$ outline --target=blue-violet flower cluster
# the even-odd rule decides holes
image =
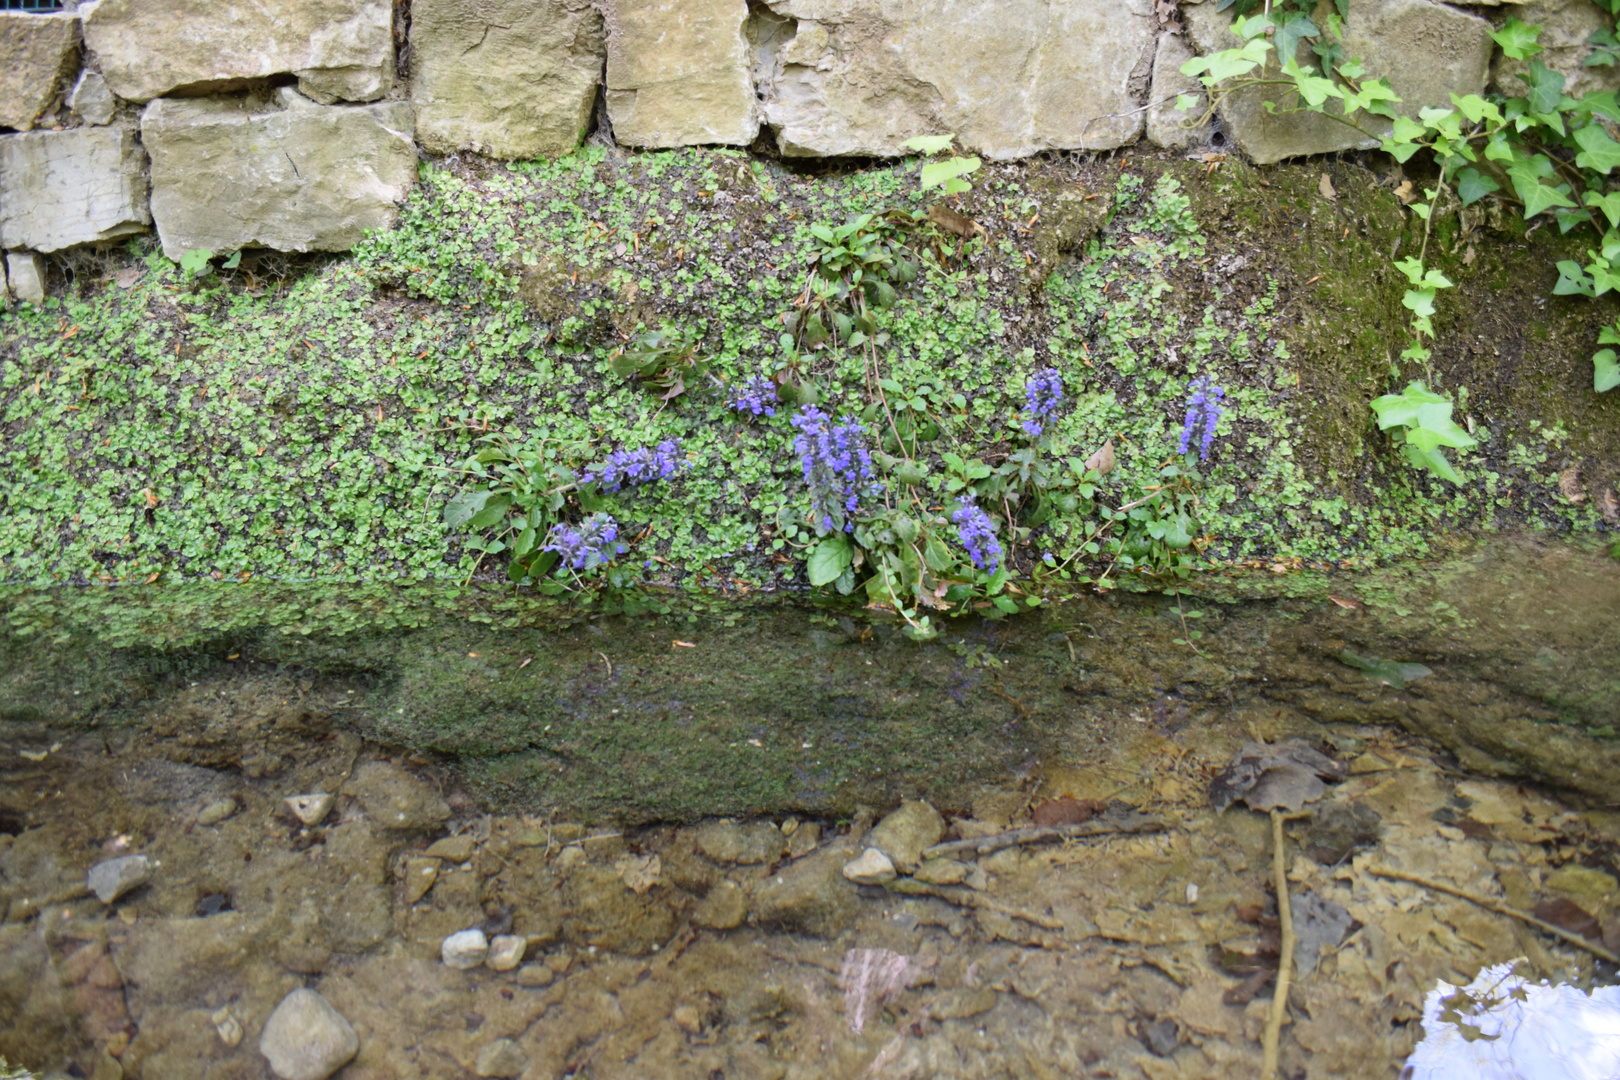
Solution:
[[[555,523],[548,532],[543,551],[557,553],[561,561],[576,571],[592,569],[607,562],[627,549],[623,544],[617,543],[618,525],[614,518],[604,512],[592,515],[578,525]]]
[[[1224,411],[1222,405],[1224,390],[1213,382],[1207,375],[1194,381],[1191,385],[1192,392],[1188,402],[1184,427],[1179,441],[1179,453],[1184,454],[1188,453],[1193,434],[1199,423],[1203,422],[1203,431],[1200,442],[1200,460],[1207,460],[1211,448],[1216,435],[1217,424]]]
[[[663,440],[655,449],[617,450],[610,454],[607,462],[600,467],[600,473],[585,473],[581,478],[582,483],[600,482],[605,491],[617,492],[627,485],[631,486],[668,478],[676,472],[681,462],[679,443],[674,440]]]
[[[853,418],[845,416],[839,424],[833,425],[830,418],[813,405],[800,406],[791,422],[798,431],[794,441],[795,449],[800,456],[805,480],[811,492],[814,519],[820,529],[831,532],[840,527],[846,532],[853,531],[852,516],[857,512],[861,498],[876,491],[871,458],[864,441],[866,429]]]
[[[1062,378],[1056,369],[1047,368],[1032,375],[1026,382],[1026,399],[1025,418],[1022,423],[1023,430],[1033,438],[1041,436],[1047,420],[1064,399]]]
[[[988,515],[969,498],[963,497],[958,500],[951,519],[957,527],[960,540],[975,567],[993,574],[1000,568],[1003,550],[996,536],[994,525]]]
[[[755,417],[763,416],[774,417],[776,411],[777,397],[776,383],[771,378],[762,375],[752,378],[738,388],[734,397],[729,403],[729,407],[738,412],[751,414]]]

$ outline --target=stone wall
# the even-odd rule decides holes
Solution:
[[[108,241],[153,226],[166,254],[260,246],[290,251],[345,251],[369,228],[388,226],[413,179],[416,154],[474,153],[507,160],[567,154],[589,136],[627,147],[751,146],[788,157],[897,157],[912,136],[956,132],[963,147],[1003,161],[1051,150],[1106,151],[1143,141],[1174,149],[1237,148],[1258,163],[1375,145],[1357,132],[1321,116],[1272,116],[1257,95],[1229,101],[1214,125],[1191,130],[1167,102],[1196,87],[1177,70],[1188,57],[1237,43],[1210,0],[899,0],[282,0],[94,0],[52,15],[0,12],[0,242],[23,270],[12,285],[25,299],[40,299],[39,254]],[[1547,25],[1548,60],[1583,90],[1620,86],[1615,69],[1580,67],[1586,35],[1603,20],[1592,0],[1481,1],[1477,9],[1420,0],[1352,0],[1345,45],[1374,75],[1387,75],[1412,110],[1493,85],[1516,90],[1523,65],[1503,59],[1488,34],[1509,13]]]

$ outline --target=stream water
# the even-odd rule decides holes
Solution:
[[[283,619],[118,636],[52,597],[11,596],[0,687],[0,1054],[44,1077],[269,1078],[267,1020],[294,989],[316,990],[355,1032],[358,1050],[331,1074],[350,1080],[393,1078],[1223,1077],[1257,1075],[1278,947],[1269,819],[1238,804],[1217,813],[1210,786],[1246,744],[1301,740],[1337,763],[1324,790],[1289,827],[1290,896],[1304,939],[1281,1048],[1287,1077],[1393,1077],[1421,1034],[1422,998],[1438,978],[1464,983],[1486,965],[1524,956],[1523,973],[1591,985],[1616,981],[1612,964],[1477,903],[1374,872],[1391,868],[1548,916],[1610,951],[1620,945],[1620,743],[1620,565],[1597,550],[1508,536],[1403,575],[1283,581],[1266,600],[1118,596],[1077,598],[1012,622],[964,621],[927,645],[850,612],[771,606],[693,617],[601,617],[557,625],[489,611],[357,623],[342,634]],[[462,970],[443,962],[444,939],[473,928],[517,955]],[[105,903],[85,886],[92,865],[142,854],[141,882]],[[999,846],[1010,829],[1091,816],[1095,835]],[[845,869],[872,848],[888,853],[896,879],[861,885]]]

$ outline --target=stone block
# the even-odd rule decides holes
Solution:
[[[388,0],[288,0],[270,5],[241,0],[102,0],[85,11],[84,41],[99,56],[102,72],[115,94],[140,103],[177,90],[225,92],[242,88],[273,75],[295,73],[305,94],[322,102],[375,100],[385,95],[394,82],[393,6]]]
[[[745,32],[749,14],[746,0],[613,0],[606,8],[607,49],[606,98],[616,142],[652,148],[702,144],[748,145],[759,128],[753,78],[753,54]]]
[[[1402,101],[1398,108],[1412,116],[1425,106],[1449,107],[1451,94],[1480,93],[1485,87],[1494,43],[1490,40],[1491,24],[1481,18],[1429,0],[1359,0],[1345,22],[1345,55],[1362,59],[1368,77],[1385,77]],[[1267,97],[1278,101],[1277,87],[1249,89],[1226,98],[1219,113],[1238,147],[1257,164],[1269,164],[1289,157],[1377,147],[1388,127],[1380,118],[1359,114],[1357,120],[1370,134],[1318,113],[1270,114],[1262,106]],[[1242,39],[1230,29],[1231,15],[1207,3],[1184,9],[1188,32],[1199,54],[1242,46]],[[1302,66],[1317,59],[1304,42],[1297,53]]]
[[[22,133],[0,137],[0,246],[50,252],[80,244],[99,242],[143,231],[150,221],[147,198],[146,158],[132,128],[120,126]]]
[[[437,154],[466,149],[505,160],[566,155],[579,145],[590,120],[604,56],[602,17],[588,0],[414,0],[411,27],[411,99],[415,109],[417,141]]]
[[[67,104],[85,123],[98,126],[110,123],[116,111],[116,100],[102,75],[98,72],[86,69],[80,75],[67,99]]]
[[[1193,57],[1192,48],[1178,35],[1167,33],[1160,36],[1156,50],[1149,108],[1146,121],[1146,138],[1157,146],[1173,149],[1206,144],[1212,134],[1208,125],[1191,126],[1207,111],[1208,99],[1201,84],[1195,79],[1181,73],[1180,67]],[[1191,109],[1181,110],[1176,107],[1177,98],[1184,94],[1195,95],[1198,103]]]
[[[414,184],[417,172],[411,107],[404,101],[352,106],[320,106],[285,87],[274,102],[241,98],[159,99],[150,103],[142,113],[141,134],[152,161],[152,213],[165,253],[174,260],[192,248],[223,252],[256,245],[285,251],[343,251],[353,246],[368,229],[389,227],[397,217],[397,205]]]
[[[763,109],[785,155],[902,155],[904,142],[918,135],[957,132],[960,144],[995,159],[1015,159],[1049,149],[1109,149],[1132,142],[1141,134],[1156,37],[1151,0],[885,0],[772,0],[771,10],[798,20],[794,38],[779,49]]]
[[[72,76],[78,57],[81,34],[79,18],[76,14],[30,14],[4,10],[0,15],[0,126],[26,131],[50,104],[66,80]]]
[[[39,254],[32,252],[11,252],[6,255],[6,265],[9,287],[12,293],[18,300],[37,305],[43,303],[45,296],[45,276],[44,261]]]

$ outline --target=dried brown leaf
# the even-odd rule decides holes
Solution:
[[[1101,474],[1107,474],[1116,466],[1116,455],[1110,438],[1096,452],[1086,459],[1085,466],[1088,470],[1093,470]]]
[[[1074,824],[1082,824],[1107,808],[1105,802],[1089,799],[1077,800],[1071,797],[1065,796],[1046,800],[1035,806],[1032,815],[1033,824],[1039,827],[1051,827]]]
[[[1596,919],[1577,903],[1565,897],[1537,902],[1530,912],[1540,919],[1592,941],[1600,941],[1604,935]]]
[[[1582,483],[1579,465],[1573,465],[1561,471],[1558,475],[1558,485],[1560,492],[1568,502],[1577,505],[1584,502],[1587,497]]]

